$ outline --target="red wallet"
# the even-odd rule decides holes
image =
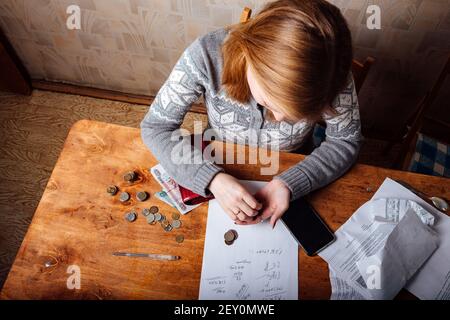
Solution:
[[[204,197],[180,185],[178,185],[183,203],[187,205],[194,205],[209,201],[209,200],[214,199],[214,195],[210,194],[208,197]],[[201,150],[203,151],[209,143],[209,141],[204,141],[202,138],[201,146]],[[191,135],[191,143],[193,146],[194,142],[194,135]]]

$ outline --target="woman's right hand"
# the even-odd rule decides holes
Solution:
[[[237,179],[230,175],[225,173],[218,173],[209,184],[209,189],[218,201],[220,205],[230,217],[234,221],[239,220],[242,222],[256,222],[259,211],[262,207],[262,204],[257,201],[239,182]]]

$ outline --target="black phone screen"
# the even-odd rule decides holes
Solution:
[[[335,236],[329,229],[311,205],[303,198],[291,202],[289,208],[282,217],[282,220],[307,254],[310,256],[317,254],[317,253],[335,240]]]

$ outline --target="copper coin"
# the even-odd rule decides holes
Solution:
[[[173,214],[172,212],[172,219],[175,220],[179,220],[180,218],[180,214],[178,212],[174,212]]]
[[[156,214],[159,210],[160,209],[156,206],[151,206],[149,210],[150,210],[150,213]]]
[[[230,242],[234,241],[235,239],[235,235],[232,230],[227,231],[224,235],[224,237],[225,241]]]

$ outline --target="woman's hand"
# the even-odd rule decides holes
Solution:
[[[254,221],[246,223],[247,224],[252,224],[270,218],[270,223],[273,229],[277,221],[285,212],[288,209],[290,200],[290,190],[282,181],[277,179],[273,179],[272,181],[267,184],[255,194],[255,198],[260,201],[263,205],[263,209],[260,216]]]
[[[218,201],[220,205],[230,217],[232,220],[247,223],[253,221],[258,214],[262,206],[239,182],[239,181],[232,176],[225,173],[218,173],[209,184],[209,189]]]

